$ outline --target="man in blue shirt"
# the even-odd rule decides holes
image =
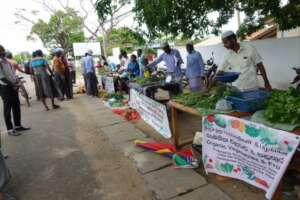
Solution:
[[[93,57],[92,55],[93,53],[90,49],[86,54],[82,61],[83,66],[86,79],[86,85],[87,95],[96,96],[98,96],[97,79],[95,72],[95,69]]]
[[[183,62],[183,61],[179,52],[177,49],[171,49],[168,43],[167,44],[166,42],[162,44],[162,47],[164,51],[164,53],[162,54],[155,60],[151,63],[147,65],[148,68],[152,68],[161,62],[164,61],[166,65],[167,69],[167,74],[172,76],[172,79],[174,82],[181,83],[182,74],[181,69],[181,65]]]
[[[137,61],[136,55],[132,54],[130,60],[130,61],[128,65],[127,70],[130,76],[130,78],[132,78],[140,76],[140,70],[139,63]]]
[[[200,91],[202,87],[202,77],[204,69],[204,65],[203,60],[201,54],[197,51],[194,50],[194,47],[192,43],[188,43],[187,45],[186,43],[186,49],[188,53],[187,60],[187,64],[186,75],[189,80],[189,87],[191,92]]]

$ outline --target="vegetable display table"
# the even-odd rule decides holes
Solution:
[[[134,89],[141,93],[150,98],[155,99],[155,94],[157,91],[157,89],[161,89],[165,90],[170,91],[171,95],[175,95],[179,93],[180,89],[180,87],[178,83],[171,83],[167,84],[162,82],[159,82],[147,85],[141,85],[135,82],[128,82],[128,84],[127,84],[129,88]]]
[[[174,141],[174,145],[178,148],[184,145],[191,143],[193,140],[193,134],[190,135],[192,136],[184,139],[181,139],[181,135],[185,134],[178,130],[180,126],[181,125],[179,120],[178,119],[178,114],[179,112],[183,112],[187,114],[192,115],[198,118],[199,123],[201,126],[201,121],[203,114],[201,113],[197,110],[193,108],[185,106],[176,102],[172,100],[168,102],[168,104],[171,108],[171,126],[172,136]],[[251,116],[252,113],[239,112],[236,111],[228,113],[228,115],[236,117],[244,117]],[[197,131],[201,131],[201,127],[200,125],[200,130]],[[185,132],[187,135],[186,130]]]
[[[193,108],[185,106],[174,101],[169,101],[168,105],[171,107],[171,125],[172,137],[174,141],[174,145],[178,148],[184,145],[188,144],[192,142],[193,138],[187,138],[183,140],[181,139],[183,135],[183,134],[187,134],[187,132],[183,132],[185,133],[179,131],[180,124],[180,120],[178,120],[178,113],[182,112],[191,115],[195,116],[199,122],[199,125],[201,125],[201,119],[203,115],[197,110]],[[300,172],[300,151],[298,150],[295,154],[290,164],[289,165],[287,170],[295,170],[299,172]],[[283,190],[283,183],[281,182],[278,187],[272,199],[273,200],[277,200],[281,199],[282,194]],[[247,117],[251,115],[253,113],[235,112],[230,112],[232,113],[228,113],[228,115],[236,117]],[[291,132],[293,133],[300,136],[300,128],[298,128]],[[224,180],[231,179],[231,178],[224,177]],[[220,178],[222,178],[222,176],[216,176]]]

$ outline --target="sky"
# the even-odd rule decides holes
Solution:
[[[2,0],[2,5],[0,8],[0,27],[1,25],[0,34],[0,44],[4,46],[8,50],[14,53],[25,51],[31,52],[35,50],[40,49],[45,50],[41,41],[38,39],[35,41],[28,41],[26,37],[30,34],[31,26],[30,24],[14,24],[17,20],[14,15],[18,8],[23,8],[27,10],[38,10],[40,18],[45,20],[49,19],[49,13],[45,12],[44,7],[35,1],[37,0]],[[222,28],[224,30],[237,30],[237,19],[235,16],[227,25]],[[130,16],[121,22],[119,26],[128,26],[133,29],[134,22],[133,18],[134,17]],[[88,19],[90,24],[94,24],[97,19],[96,14]],[[78,6],[79,0],[70,0],[70,4],[73,6]],[[45,0],[49,2],[54,2],[54,0]],[[54,8],[60,5],[53,4]],[[37,17],[32,18],[35,20]]]

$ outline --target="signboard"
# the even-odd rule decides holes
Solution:
[[[84,56],[87,51],[91,50],[93,51],[93,55],[101,55],[101,50],[100,43],[98,42],[94,42],[96,43],[73,43],[73,46],[74,56]]]
[[[114,81],[113,77],[105,77],[105,90],[109,93],[113,93],[115,92]]]
[[[113,48],[112,51],[113,57],[117,57],[118,58],[121,53],[120,47],[115,47],[117,48]]]
[[[287,167],[299,144],[299,136],[286,132],[270,128],[263,125],[244,120],[237,118],[224,115],[209,115],[211,116],[204,117],[202,122],[203,140],[203,161],[206,171],[221,175],[239,179],[266,191],[266,198],[271,199]]]
[[[132,108],[136,109],[144,121],[150,125],[152,127],[164,137],[167,138],[171,138],[171,134],[166,108],[164,105],[157,102],[151,99],[144,95],[139,93],[136,90],[132,89],[130,91],[130,99],[129,104]]]

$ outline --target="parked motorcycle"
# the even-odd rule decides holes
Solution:
[[[203,84],[205,88],[208,88],[213,81],[215,74],[216,76],[218,66],[217,65],[216,63],[215,65],[214,58],[214,52],[211,53],[211,59],[210,57],[204,65],[204,73],[202,79],[203,77]]]
[[[300,81],[299,83],[300,79],[300,66],[296,67],[293,67],[293,71],[294,69],[296,73],[296,76],[292,82],[291,83],[291,84],[295,84],[298,83],[296,87],[296,89],[300,91]]]

